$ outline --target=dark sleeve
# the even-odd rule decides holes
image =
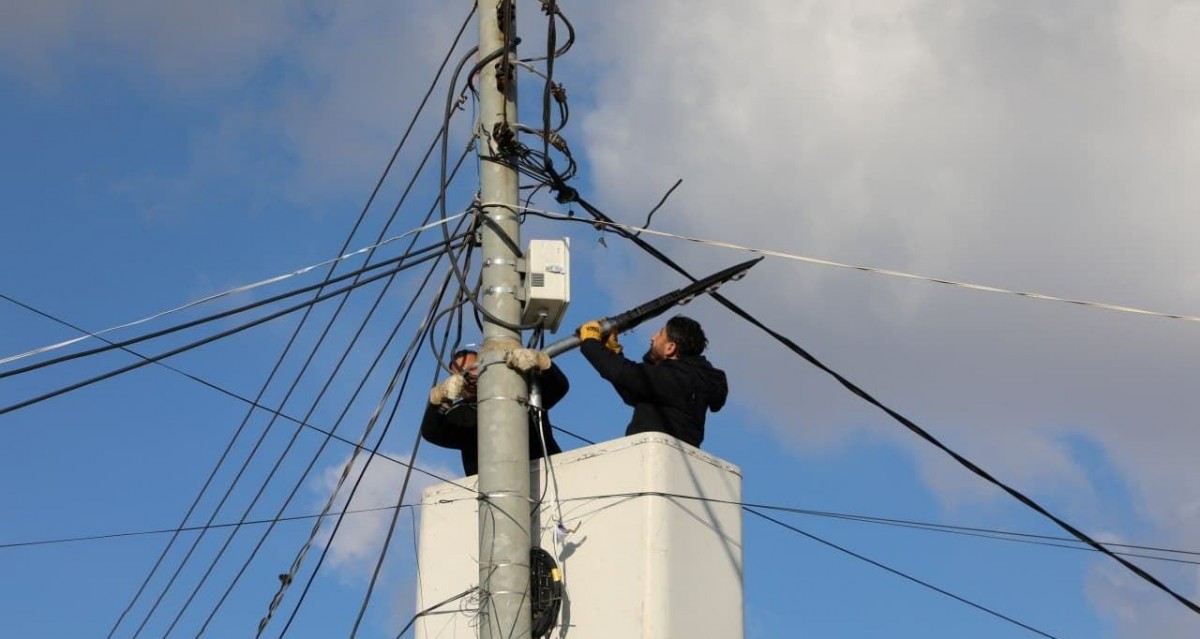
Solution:
[[[469,442],[473,442],[476,436],[476,425],[469,423],[465,423],[468,416],[466,410],[461,406],[452,408],[444,413],[439,406],[429,404],[426,409],[421,426],[421,434],[424,439],[434,445],[461,450]]]
[[[543,407],[548,410],[557,404],[567,393],[569,389],[569,380],[559,367],[552,362],[549,369],[540,373],[538,379],[542,392]]]
[[[606,349],[599,340],[585,340],[581,345],[581,350],[585,357],[603,378],[612,384],[625,403],[632,406],[638,403],[648,401],[652,398],[651,385],[645,367]]]

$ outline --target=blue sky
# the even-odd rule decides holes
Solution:
[[[555,67],[573,106],[566,134],[581,165],[580,190],[617,219],[637,223],[678,177],[685,181],[654,220],[663,229],[858,264],[1197,315],[1197,106],[1195,4],[1121,1],[1013,7],[939,0],[822,3],[779,1],[738,4],[702,1],[564,8],[580,32],[577,48]],[[96,330],[332,257],[347,234],[467,9],[465,3],[352,3],[334,9],[293,2],[156,4],[125,0],[97,8],[80,1],[4,9],[0,16],[0,173],[5,192],[2,293],[85,328]],[[1188,549],[1200,531],[1200,481],[1195,472],[1194,324],[1087,309],[769,260],[727,294],[892,406],[1078,526],[1104,539]],[[732,375],[732,404],[711,418],[704,448],[742,467],[746,501],[1043,534],[1060,531],[969,474],[719,307],[700,299],[688,310],[709,328],[713,360]],[[175,527],[247,411],[245,405],[168,370],[148,367],[1,417],[0,477],[6,485],[0,544]],[[806,530],[1060,637],[1194,637],[1194,616],[1092,553],[809,517],[785,517]],[[746,637],[1032,637],[1021,629],[774,526],[746,519]],[[102,636],[112,626],[167,541],[157,535],[0,550],[0,615],[7,637]],[[609,234],[603,246],[593,228],[537,222],[525,237],[571,237],[575,273],[568,325],[612,313],[681,283]],[[360,514],[338,537],[289,635],[321,637],[347,633],[366,587],[386,519]],[[292,316],[173,358],[170,364],[243,395],[256,394],[298,320]],[[251,633],[311,524],[289,521],[273,533],[210,628],[210,637]],[[270,519],[299,484],[287,515],[319,512],[349,447],[334,441],[302,476],[321,439],[306,431],[249,515]],[[621,434],[629,412],[576,354],[562,360],[573,386],[553,421],[594,440]],[[332,426],[419,280],[406,273],[392,287],[311,419]],[[362,636],[391,637],[413,609],[411,528],[406,513]],[[305,415],[381,285],[356,293],[285,410]],[[128,355],[107,354],[3,380],[0,390],[5,405],[127,363]],[[438,125],[431,111],[420,123],[352,247],[371,244]],[[10,303],[0,301],[0,358],[77,335]],[[181,620],[176,633],[196,632],[263,528],[245,529]],[[424,353],[383,450],[406,458],[434,366]],[[343,421],[348,438],[360,434],[404,348],[394,343]],[[702,273],[747,258],[735,251],[654,240],[663,250]],[[161,636],[204,571],[202,561],[187,567],[143,632]],[[355,506],[388,505],[399,482],[395,467],[377,461]],[[246,477],[261,483],[295,428],[283,421],[272,427]],[[424,173],[389,234],[413,228],[432,204],[434,174]],[[1198,572],[1178,564],[1141,563],[1187,596],[1196,597]],[[317,281],[313,274],[180,315],[193,317]],[[250,484],[235,490],[215,521],[236,521],[255,497]],[[454,473],[457,453],[422,447],[418,461],[435,472]],[[270,418],[255,412],[233,456],[240,462]],[[527,46],[541,47],[537,6],[521,4]],[[215,530],[198,545],[197,559],[211,559],[229,534]],[[537,121],[538,86],[523,86],[523,119]],[[140,601],[117,636],[131,636],[153,599]],[[211,333],[204,330],[147,345],[155,353]],[[451,155],[462,150],[468,110],[458,116]],[[220,493],[204,500],[189,523],[208,520]],[[470,200],[471,164],[450,207]],[[623,338],[632,351],[649,341],[648,327]],[[277,382],[264,397],[277,406],[288,388]],[[328,303],[314,312],[314,328],[330,320]]]

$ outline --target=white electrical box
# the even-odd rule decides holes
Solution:
[[[550,553],[561,570],[564,598],[550,636],[555,639],[740,639],[744,636],[741,472],[737,467],[663,433],[641,433],[552,456],[553,476],[545,460],[531,462],[531,489],[540,498],[533,514],[532,531],[536,544]],[[471,476],[452,484],[438,484],[425,490],[421,504],[417,610],[429,608],[479,584],[477,477]],[[416,639],[472,639],[478,636],[478,597],[466,597],[431,610],[416,620]],[[567,533],[556,535],[559,512]]]
[[[565,238],[560,240],[530,240],[525,256],[526,270],[524,277],[524,303],[522,323],[527,325],[542,322],[545,329],[554,333],[560,324],[570,301],[569,239]]]

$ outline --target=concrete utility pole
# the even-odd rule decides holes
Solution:
[[[515,59],[515,3],[511,0],[481,0],[479,7],[480,60],[490,60],[479,73],[479,142],[482,213],[492,222],[482,225],[482,307],[501,324],[485,317],[479,362],[481,370],[478,386],[478,433],[479,491],[484,495],[478,503],[479,551],[479,584],[481,591],[480,637],[484,639],[529,639],[531,632],[530,580],[531,516],[528,438],[527,385],[522,375],[504,365],[505,352],[521,346],[521,331],[506,327],[520,325],[522,306],[516,295],[522,284],[516,263],[520,241],[520,223],[512,207],[518,203],[518,172],[490,158],[502,155],[501,143],[504,136],[515,135],[516,109],[516,70],[510,60]]]

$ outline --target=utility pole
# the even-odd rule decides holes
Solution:
[[[483,344],[479,355],[478,412],[479,501],[478,505],[480,614],[480,637],[484,639],[529,639],[531,632],[530,580],[531,514],[528,439],[527,385],[522,375],[504,365],[505,353],[521,346],[521,331],[513,329],[521,322],[522,310],[517,294],[522,285],[517,266],[520,226],[514,207],[518,201],[518,176],[514,167],[501,163],[509,136],[515,136],[516,105],[515,32],[515,0],[481,0],[479,8],[480,60],[488,60],[479,74],[479,141],[482,214],[488,219],[481,227],[483,258],[482,274]]]

